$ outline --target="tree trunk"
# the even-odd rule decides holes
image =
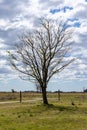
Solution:
[[[42,91],[43,103],[44,104],[48,105],[47,95],[46,91],[46,87],[42,87]]]

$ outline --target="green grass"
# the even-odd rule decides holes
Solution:
[[[84,95],[82,93],[74,94],[63,93],[61,96],[61,98],[60,103],[57,98],[57,94],[50,94],[48,95],[49,99],[49,103],[53,105],[46,106],[41,103],[41,101],[30,103],[24,103],[4,104],[0,104],[0,130],[87,130],[87,100],[86,96],[87,96],[86,94],[84,99]],[[75,104],[73,105],[72,106],[72,101]]]

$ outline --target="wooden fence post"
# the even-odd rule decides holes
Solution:
[[[60,101],[60,90],[58,90],[58,101]]]
[[[22,92],[20,90],[20,103],[22,103]]]

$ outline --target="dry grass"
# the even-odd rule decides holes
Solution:
[[[55,93],[48,93],[49,104],[53,103],[53,105],[46,106],[42,105],[42,102],[40,101],[28,102],[23,103],[5,104],[0,104],[0,130],[87,130],[87,94],[77,93],[62,93],[60,103],[58,100],[58,95]],[[32,99],[38,98],[38,96],[41,97],[41,94],[33,93],[30,94],[26,93],[28,94],[23,94],[23,100],[27,99],[31,100]],[[17,94],[17,98],[18,97],[18,93],[15,94]],[[72,102],[74,103],[72,106]],[[0,96],[1,98],[1,94]],[[30,95],[30,97],[28,96]],[[18,100],[18,98],[16,99]]]

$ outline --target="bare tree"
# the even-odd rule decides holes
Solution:
[[[55,21],[47,19],[42,19],[44,20],[41,20],[39,28],[29,32],[22,35],[20,39],[21,42],[16,46],[15,52],[10,52],[10,57],[11,65],[18,71],[22,74],[23,74],[23,78],[29,80],[37,82],[35,81],[37,81],[40,86],[42,90],[43,103],[46,104],[48,104],[47,95],[46,93],[47,85],[50,80],[55,74],[60,72],[67,66],[75,60],[66,58],[67,57],[67,53],[69,53],[70,48],[71,44],[70,39],[71,39],[72,31],[65,26],[66,25],[61,22],[59,23]]]

